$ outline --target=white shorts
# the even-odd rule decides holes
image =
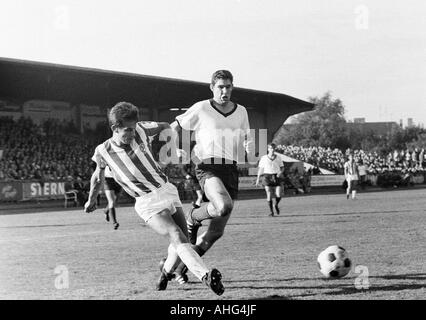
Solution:
[[[136,198],[135,209],[138,215],[146,222],[154,215],[168,208],[173,215],[176,211],[176,208],[182,207],[177,188],[169,182],[162,187],[143,196]]]

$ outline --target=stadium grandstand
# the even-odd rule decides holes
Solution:
[[[119,101],[129,101],[139,107],[141,119],[170,122],[195,102],[211,95],[208,83],[158,77],[120,72],[28,61],[0,58],[0,183],[2,187],[1,199],[10,201],[61,197],[67,188],[71,188],[81,180],[86,182],[83,192],[87,189],[87,181],[93,171],[91,157],[95,146],[110,136],[107,120],[108,109]],[[251,127],[256,133],[261,129],[267,129],[269,141],[289,116],[314,109],[313,104],[284,94],[236,87],[233,93],[233,100],[245,106],[248,110]],[[180,183],[180,170],[173,167],[166,167],[167,172],[175,183]],[[248,167],[242,167],[241,174],[248,175]]]

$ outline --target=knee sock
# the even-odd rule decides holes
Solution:
[[[207,203],[199,208],[192,211],[192,219],[198,222],[202,222],[204,220],[213,218],[212,217],[208,211],[208,207],[209,203]]]
[[[281,197],[276,197],[276,205],[275,203],[276,207],[279,203],[281,199]]]
[[[268,200],[270,201],[267,201],[271,212],[273,212],[273,205],[272,200]]]
[[[195,276],[200,280],[209,272],[209,270],[200,256],[192,247],[190,243],[181,243],[176,246],[176,251],[178,255],[182,261]]]
[[[199,246],[197,245],[192,245],[193,250],[201,257],[207,252]],[[175,271],[177,274],[181,274],[186,267],[186,266],[181,260],[180,262],[176,268]]]
[[[117,223],[116,219],[116,215],[115,208],[109,208],[109,215],[113,223]]]
[[[168,253],[167,258],[165,262],[163,267],[166,272],[169,273],[173,273],[174,271],[181,262],[181,260],[178,255],[173,245],[171,243],[168,248]]]

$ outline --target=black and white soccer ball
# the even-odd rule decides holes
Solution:
[[[341,278],[347,275],[350,271],[352,266],[352,262],[349,257],[347,251],[343,248],[337,245],[333,245],[328,247],[320,253],[317,260],[320,271],[326,278],[330,278],[334,279]]]

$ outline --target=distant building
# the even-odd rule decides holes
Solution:
[[[354,123],[365,123],[365,118],[354,118]]]
[[[347,123],[348,130],[349,129],[356,129],[360,131],[362,133],[370,133],[381,136],[385,136],[390,133],[396,130],[399,130],[400,127],[397,122],[355,122],[355,118],[353,123]]]
[[[407,127],[409,128],[414,126],[413,118],[408,118],[407,121]]]

